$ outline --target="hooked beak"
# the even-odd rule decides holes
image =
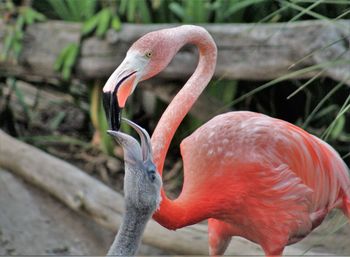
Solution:
[[[149,135],[147,131],[135,123],[125,118],[122,118],[122,120],[132,127],[138,134],[141,140],[141,146],[139,145],[135,139],[128,135],[118,131],[108,130],[107,129],[107,133],[117,140],[119,144],[121,144],[123,148],[126,153],[136,152],[140,152],[140,158],[143,162],[147,162],[148,161],[153,162],[153,156],[152,151],[151,140]],[[135,154],[132,155],[135,156]]]
[[[126,102],[128,98],[135,88],[138,82],[138,72],[133,66],[132,60],[125,58],[124,60],[108,79],[103,89],[103,104],[109,126],[113,130],[119,130],[121,121],[121,112],[124,107]]]
[[[125,162],[132,165],[137,163],[142,160],[142,151],[140,146],[136,139],[126,134],[119,131],[109,130],[107,130],[107,133],[113,137],[122,147],[124,152],[124,158]]]

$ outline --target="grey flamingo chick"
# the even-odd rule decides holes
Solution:
[[[107,255],[128,256],[132,256],[136,254],[141,241],[142,234],[148,221],[159,206],[161,199],[160,192],[162,185],[161,178],[154,165],[149,134],[142,128],[136,124],[126,119],[122,119],[137,131],[141,139],[141,146],[133,137],[118,131],[110,130],[106,131],[122,146],[124,153],[125,171],[124,184],[125,210],[120,228],[107,254]]]

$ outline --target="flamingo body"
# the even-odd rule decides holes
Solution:
[[[192,204],[196,205],[196,209],[209,218],[209,235],[211,255],[223,254],[232,236],[241,236],[259,244],[269,254],[280,254],[285,245],[297,242],[305,237],[316,227],[320,224],[328,212],[336,207],[343,207],[343,202],[349,202],[350,197],[350,181],[347,168],[337,153],[327,144],[290,123],[264,115],[251,112],[231,112],[217,116],[202,126],[182,142],[181,149],[184,165],[184,183],[182,192],[176,203],[184,206],[188,205],[187,209],[193,209]]]

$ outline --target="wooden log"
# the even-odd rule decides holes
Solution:
[[[321,65],[320,69],[324,69],[322,76],[327,77],[350,84],[350,59],[349,42],[350,20],[340,20],[336,21],[307,21],[288,23],[264,24],[202,24],[212,34],[218,46],[218,62],[215,74],[216,78],[255,80],[270,80],[313,65]],[[58,21],[50,21],[48,22],[35,24],[27,28],[24,39],[23,51],[20,57],[19,66],[9,62],[0,62],[0,74],[19,76],[34,80],[53,80],[61,77],[53,69],[53,64],[61,49],[69,43],[79,42],[81,24]],[[82,80],[97,79],[106,79],[118,65],[124,57],[127,50],[134,41],[147,32],[162,28],[177,26],[173,24],[137,25],[133,24],[123,24],[121,32],[109,31],[105,40],[94,37],[84,40],[81,46],[81,55],[76,65],[74,77]],[[158,77],[168,79],[183,79],[189,77],[197,64],[196,51],[193,47],[185,47],[174,59],[170,65]],[[296,74],[293,78],[309,78],[315,75],[318,71],[312,70],[308,72]],[[3,48],[4,29],[0,34],[0,53]],[[4,24],[0,22],[0,27],[4,27]]]
[[[66,131],[67,129],[80,131],[84,128],[86,117],[86,112],[89,108],[88,103],[84,101],[84,99],[76,97],[76,101],[70,93],[60,92],[54,88],[50,88],[42,86],[35,86],[29,83],[17,79],[16,84],[17,94],[10,84],[3,84],[2,92],[5,96],[11,94],[11,99],[9,103],[10,107],[14,114],[16,120],[23,121],[33,127],[42,129],[44,131],[49,131],[53,129],[58,129],[61,131]],[[54,127],[50,127],[61,112],[64,118],[62,118]],[[5,100],[0,103],[0,110],[2,110]],[[25,112],[23,105],[27,107],[28,112]]]
[[[72,209],[76,211],[81,212],[89,216],[97,222],[105,227],[116,231],[119,227],[121,222],[124,202],[122,195],[114,191],[99,181],[91,177],[84,172],[75,167],[34,147],[19,141],[0,130],[0,166],[16,174],[31,183],[48,192]],[[207,227],[203,224],[199,224],[180,229],[176,231],[170,231],[164,228],[152,220],[148,224],[143,237],[143,242],[148,244],[175,254],[199,255],[208,255],[207,236]],[[237,238],[231,246],[227,249],[226,254],[262,255],[262,253],[258,246],[247,242],[246,240]],[[297,255],[302,254],[304,250],[290,247],[284,253]]]

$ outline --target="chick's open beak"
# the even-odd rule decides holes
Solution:
[[[125,105],[127,99],[130,95],[135,87],[137,82],[136,79],[136,75],[137,71],[130,69],[130,63],[125,59],[119,67],[115,70],[106,83],[103,89],[103,104],[110,129],[115,130],[119,130],[121,121],[121,112]]]

